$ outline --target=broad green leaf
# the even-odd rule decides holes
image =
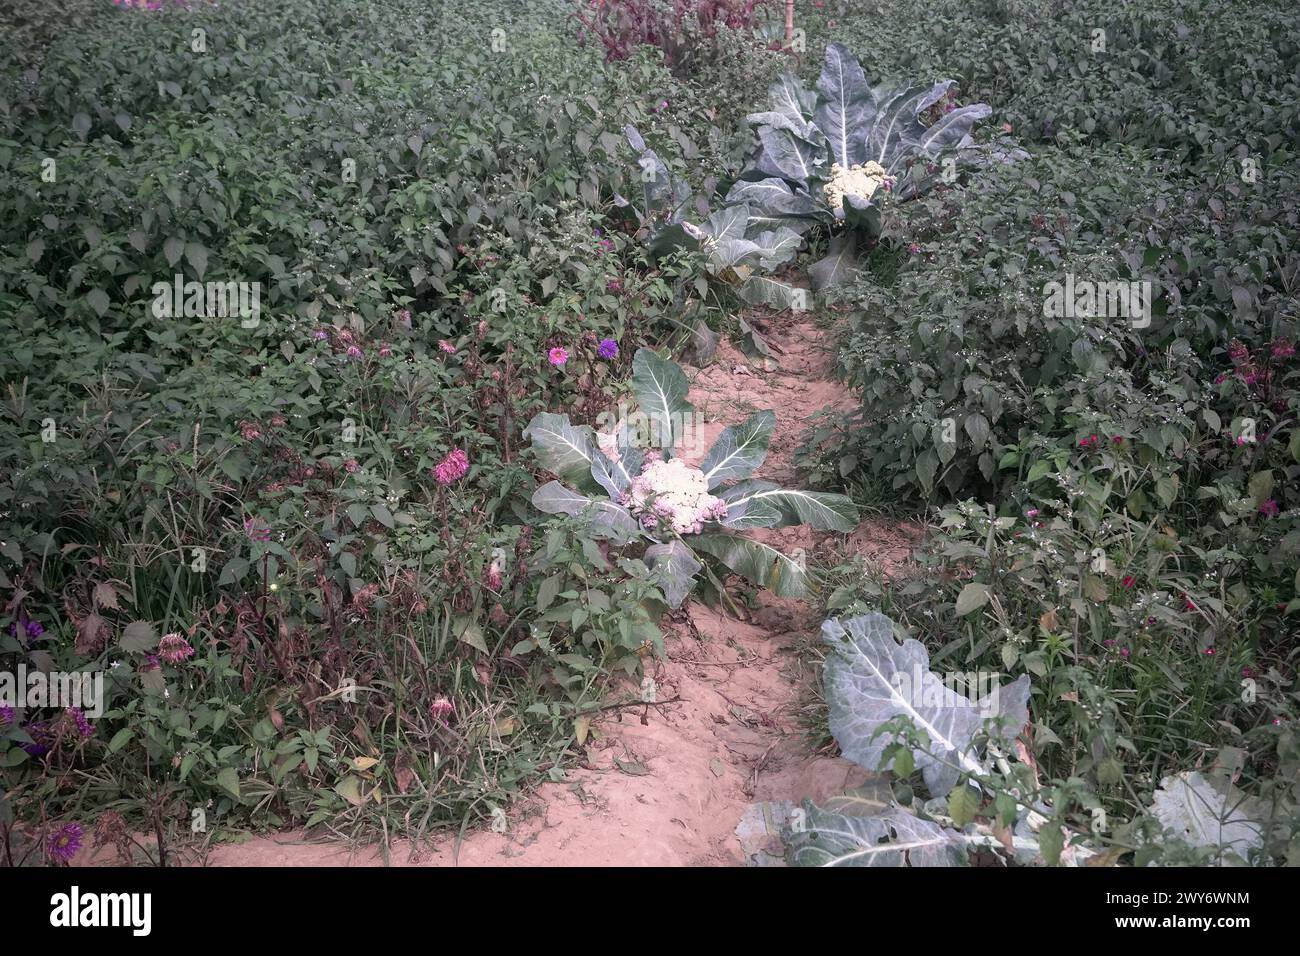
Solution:
[[[886,751],[897,741],[891,732],[878,732],[883,724],[904,717],[928,738],[928,749],[912,748],[930,794],[944,796],[953,788],[962,773],[983,774],[986,769],[974,750],[974,738],[990,719],[1001,738],[1012,739],[1028,718],[1029,675],[1007,686],[993,685],[978,702],[955,692],[929,669],[929,654],[921,643],[910,638],[900,645],[893,635],[893,622],[883,614],[873,613],[845,620],[829,619],[822,625],[823,638],[832,649],[824,664],[824,682],[830,729],[846,758],[871,771],[881,770]]]
[[[673,445],[678,431],[685,416],[694,412],[694,407],[686,400],[689,384],[685,374],[677,364],[663,358],[649,348],[639,348],[634,356],[631,386],[643,413],[656,423],[660,434],[669,438],[665,443],[669,448]]]
[[[532,441],[534,453],[542,467],[572,484],[582,486],[591,483],[591,469],[597,453],[594,442],[587,429],[572,425],[567,415],[543,412],[536,415],[524,429],[523,437]]]
[[[145,652],[153,649],[158,645],[159,637],[153,626],[147,621],[134,621],[127,625],[119,641],[119,645],[122,650],[129,652]]]
[[[964,586],[957,599],[955,608],[957,616],[964,616],[973,612],[987,604],[989,599],[989,590],[987,585],[979,582],[970,582]]]
[[[775,413],[769,410],[753,412],[741,425],[726,427],[710,450],[701,466],[708,487],[711,491],[724,481],[748,478],[759,468],[765,459],[776,421]]]
[[[693,587],[695,576],[702,567],[688,546],[679,539],[667,543],[649,546],[645,552],[645,561],[654,571],[670,607],[677,608],[683,603]]]
[[[781,520],[779,526],[805,524],[819,531],[851,532],[856,528],[859,515],[856,507],[848,497],[840,494],[773,488],[762,490],[755,490],[737,499],[737,505],[754,506],[773,506],[780,512]]]
[[[807,595],[807,572],[802,563],[764,544],[738,536],[715,534],[692,535],[690,543],[694,551],[711,555],[732,571],[759,586],[770,589],[777,597],[801,598]]]
[[[783,832],[792,865],[803,867],[945,867],[966,865],[968,859],[967,841],[961,834],[896,808],[876,815],[853,815],[833,813],[805,801],[800,826]]]
[[[857,265],[856,240],[852,232],[831,238],[827,255],[809,267],[809,274],[812,287],[816,292],[842,285],[851,279]]]
[[[872,93],[859,62],[846,47],[836,42],[827,45],[822,71],[817,86],[820,97],[814,114],[817,125],[827,139],[833,161],[845,169],[864,162],[867,156],[862,134],[871,116]]]

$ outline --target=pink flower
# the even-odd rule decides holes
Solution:
[[[438,346],[441,351],[447,354],[456,354],[457,350],[456,346],[445,340],[439,340]]]
[[[360,469],[359,463],[354,459],[348,459],[344,464],[344,468],[348,473],[353,474],[357,473]]]
[[[1279,512],[1279,506],[1275,499],[1270,498],[1259,505],[1259,512],[1267,517],[1275,517]]]
[[[269,527],[263,524],[258,519],[252,518],[244,520],[244,529],[246,534],[251,540],[259,542],[266,542],[271,540],[271,531]]]
[[[349,359],[358,360],[363,359],[363,352],[357,345],[352,345],[348,347],[346,354]]]
[[[454,705],[446,696],[440,696],[430,704],[430,715],[436,720],[446,723],[448,717],[454,715]]]
[[[179,663],[193,656],[195,651],[190,644],[178,633],[171,633],[166,635],[160,640],[158,648],[158,656],[163,660],[173,664]]]
[[[920,254],[921,248],[918,243],[913,242],[908,245],[908,250],[909,254],[914,255]]]
[[[1280,340],[1273,343],[1271,347],[1271,355],[1273,359],[1277,360],[1289,358],[1295,355],[1295,345],[1285,340]]]
[[[563,367],[568,359],[569,355],[566,349],[561,347],[556,347],[549,350],[548,355],[548,361],[554,366],[559,367]]]
[[[449,485],[464,476],[470,466],[467,454],[458,448],[453,450],[433,469],[436,480],[443,485]]]

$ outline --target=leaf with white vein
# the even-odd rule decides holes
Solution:
[[[768,505],[778,509],[782,518],[780,526],[806,524],[815,530],[849,532],[853,531],[858,521],[858,510],[850,498],[839,494],[775,488],[755,491],[737,499],[736,504],[741,506]]]
[[[723,481],[748,478],[765,461],[775,424],[775,413],[769,409],[752,413],[742,424],[725,428],[710,450],[701,466],[709,489],[713,489]]]
[[[564,480],[576,485],[585,485],[591,482],[591,468],[597,452],[594,442],[587,429],[572,425],[567,415],[541,412],[532,419],[523,431],[523,437],[532,441],[534,452],[541,466]]]
[[[688,380],[680,367],[647,348],[639,348],[634,356],[631,386],[642,411],[658,428],[665,447],[672,447],[675,439],[674,429],[678,428],[686,416],[694,412],[694,407],[685,399],[689,389]]]
[[[536,489],[532,496],[532,504],[539,510],[549,514],[563,514],[576,516],[592,503],[592,499],[569,489],[557,481],[551,481]]]
[[[887,616],[874,613],[846,620],[828,619],[822,626],[823,638],[834,649],[825,662],[824,681],[830,728],[844,756],[868,770],[880,770],[884,752],[894,741],[893,733],[876,733],[882,724],[903,716],[929,738],[929,750],[914,749],[914,757],[933,796],[947,795],[963,772],[982,775],[987,769],[975,752],[974,738],[984,727],[986,718],[994,721],[1004,741],[1016,735],[1027,719],[1028,674],[976,703],[946,686],[929,668],[929,656],[923,644],[909,638],[900,645],[893,636],[893,624]]]
[[[947,867],[965,865],[968,861],[967,842],[960,833],[898,809],[877,815],[843,815],[821,809],[805,800],[799,827],[784,831],[790,865],[808,867]]]
[[[801,563],[764,544],[738,536],[719,534],[703,534],[691,536],[691,545],[695,551],[711,555],[721,561],[726,567],[760,587],[768,588],[778,597],[801,598],[807,595],[807,572]]]
[[[678,539],[667,543],[649,546],[645,552],[645,561],[656,573],[660,587],[671,608],[679,608],[692,589],[695,576],[702,566],[688,546]]]

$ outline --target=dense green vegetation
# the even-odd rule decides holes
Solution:
[[[838,298],[851,311],[839,368],[863,396],[857,420],[810,435],[825,480],[847,479],[872,500],[898,508],[899,497],[940,506],[920,576],[901,588],[857,582],[836,593],[832,607],[884,607],[931,649],[935,668],[981,668],[1034,679],[1030,708],[1037,762],[1062,820],[1082,834],[1098,808],[1110,814],[1104,839],[1170,861],[1214,857],[1214,850],[1150,844],[1144,810],[1164,776],[1215,766],[1266,805],[1262,860],[1297,859],[1296,615],[1300,608],[1300,454],[1297,284],[1300,280],[1299,37],[1295,12],[1284,4],[1185,4],[942,4],[892,16],[855,36],[857,52],[884,74],[919,64],[961,79],[962,99],[987,102],[1032,156],[902,206],[885,228],[899,253]],[[1048,289],[1067,278],[1151,283],[1150,314],[1140,318],[1045,311]],[[856,32],[848,16],[835,38]]]
[[[1257,864],[1300,860],[1300,753],[1295,675],[1300,594],[1300,296],[1300,15],[1285,2],[981,0],[798,3],[799,42],[783,49],[777,4],[688,3],[692,17],[643,0],[616,0],[577,20],[568,1],[284,0],[127,9],[103,0],[70,0],[59,9],[10,10],[0,71],[0,653],[5,668],[104,674],[103,714],[47,707],[0,711],[0,816],[6,852],[34,863],[57,825],[99,819],[106,836],[144,829],[181,848],[254,828],[296,825],[357,837],[426,836],[492,818],[535,781],[564,775],[611,680],[662,648],[662,620],[690,589],[661,566],[679,553],[619,550],[646,529],[602,536],[568,499],[538,514],[536,493],[575,464],[523,431],[540,419],[582,432],[576,484],[621,494],[586,469],[605,460],[585,429],[635,389],[634,367],[676,368],[649,350],[701,360],[746,307],[821,309],[857,412],[813,423],[799,457],[824,495],[757,506],[737,530],[800,522],[844,531],[857,505],[931,524],[915,568],[893,581],[854,561],[785,581],[739,533],[693,555],[707,596],[740,613],[724,581],[729,566],[782,595],[818,588],[835,615],[885,611],[895,632],[922,641],[931,667],[1029,678],[1023,758],[1001,779],[941,791],[913,763],[924,741],[885,750],[900,805],[943,797],[949,822],[1017,819],[1013,785],[1078,844],[1122,863],[1218,861],[1223,848],[1169,838],[1149,811],[1164,779],[1198,770],[1232,782],[1259,820],[1259,839],[1234,854]],[[774,229],[746,197],[771,171],[760,132],[770,82],[791,71],[790,143],[814,151],[836,126],[810,120],[829,44],[861,61],[866,90],[954,81],[902,119],[923,132],[963,105],[984,104],[945,146],[967,157],[951,176],[913,137],[897,182],[837,218],[822,192],[833,155],[787,178],[809,199]],[[1052,307],[1050,289],[1092,283],[1151,290],[1125,310]],[[762,460],[772,423],[758,414],[730,435],[753,468]],[[258,295],[214,318],[212,283]],[[766,365],[779,360],[743,322],[738,342]],[[773,491],[748,482],[716,491],[740,501]],[[852,234],[857,255],[826,274]]]

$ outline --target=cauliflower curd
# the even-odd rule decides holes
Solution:
[[[873,161],[862,164],[851,165],[847,170],[837,164],[831,166],[832,179],[824,188],[828,203],[836,210],[842,210],[845,195],[852,195],[864,199],[869,199],[879,187],[888,182],[892,184],[893,179],[881,165]]]
[[[716,521],[726,517],[726,503],[708,493],[705,476],[700,469],[688,466],[680,459],[665,460],[650,460],[622,498],[622,502],[648,528],[653,528],[661,520],[670,524],[678,535],[699,533],[706,521]]]

